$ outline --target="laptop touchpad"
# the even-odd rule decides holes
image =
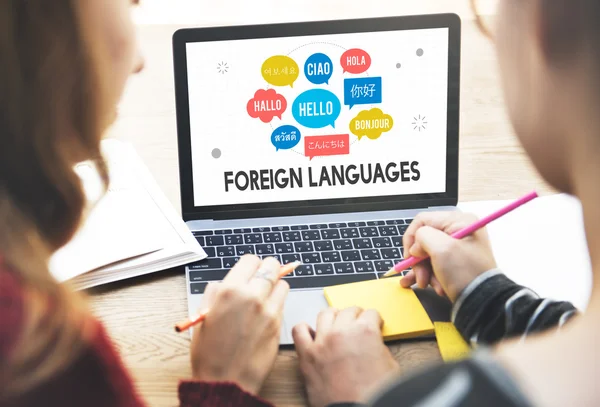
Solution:
[[[280,339],[280,344],[293,344],[292,331],[293,327],[298,324],[303,322],[307,323],[315,329],[317,316],[320,311],[328,307],[328,304],[323,294],[323,289],[318,290],[294,290],[290,292],[286,301],[284,312],[284,317],[282,331]]]

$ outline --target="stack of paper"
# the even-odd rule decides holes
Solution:
[[[102,142],[103,153],[108,163],[111,180],[108,192],[99,200],[72,241],[55,253],[50,262],[51,272],[59,282],[69,281],[78,289],[84,289],[166,269],[203,259],[206,255],[180,217],[164,195],[131,145],[115,140],[108,139]],[[88,194],[93,196],[98,184],[97,174],[92,165],[80,164],[77,169]]]

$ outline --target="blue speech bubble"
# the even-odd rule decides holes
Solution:
[[[305,63],[304,68],[304,72],[306,77],[311,83],[316,84],[327,84],[332,75],[333,71],[333,65],[331,59],[326,55],[322,53],[315,53],[309,57]]]
[[[382,103],[382,77],[366,77],[364,78],[349,78],[344,80],[344,105],[348,105],[350,109],[355,105],[371,104]]]
[[[300,130],[294,126],[288,125],[283,125],[274,130],[271,136],[271,142],[275,147],[277,152],[281,149],[285,150],[290,149],[294,147],[300,142],[301,136]]]
[[[303,126],[314,129],[322,128],[330,125],[335,128],[335,123],[341,111],[341,104],[337,96],[328,90],[322,89],[311,89],[300,94],[294,101],[292,107],[292,113],[296,121]]]

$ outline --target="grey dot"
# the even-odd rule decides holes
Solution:
[[[399,63],[397,63],[396,66],[396,68],[399,68],[397,69],[401,68],[401,64]]]
[[[420,57],[424,55],[424,50],[420,48],[418,49],[417,49],[416,53],[418,57]]]
[[[220,158],[222,153],[220,149],[216,148],[214,149],[213,149],[211,153],[213,158],[217,159]]]

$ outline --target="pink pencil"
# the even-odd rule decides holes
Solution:
[[[487,216],[467,227],[452,234],[451,236],[456,239],[461,239],[484,227],[495,220],[538,197],[538,194],[534,191],[492,214]],[[397,274],[419,263],[428,258],[420,258],[411,256],[399,262],[389,271],[383,276],[386,277]]]

